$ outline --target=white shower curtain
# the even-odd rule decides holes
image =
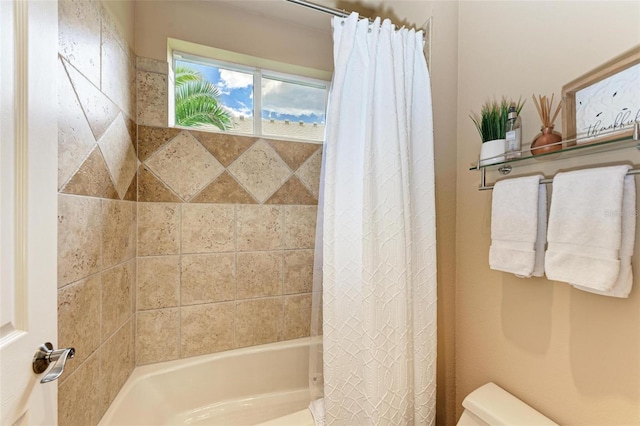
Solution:
[[[335,70],[330,99],[325,150],[323,199],[320,206],[323,214],[323,300],[324,392],[327,425],[393,425],[434,424],[435,415],[436,327],[436,270],[433,129],[430,82],[423,50],[422,33],[404,29],[396,31],[390,22],[359,20],[356,13],[347,18],[334,18],[333,25]]]

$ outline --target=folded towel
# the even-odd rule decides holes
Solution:
[[[541,175],[501,180],[496,183],[493,190],[491,225],[491,236],[492,240],[489,256],[490,269],[513,273],[521,277],[542,276],[544,272],[544,254],[546,223],[546,187],[540,184]]]
[[[549,243],[545,263],[546,274],[549,279],[567,282],[573,285],[604,293],[611,292],[616,284],[621,271],[620,251],[622,240],[623,194],[631,190],[624,191],[626,174],[631,166],[615,166],[556,174],[554,183],[547,238]],[[625,206],[632,201],[635,206],[635,196],[633,200],[625,202]],[[630,263],[630,255],[625,261]],[[630,232],[633,238],[635,232]]]
[[[309,407],[308,407],[313,417],[316,426],[325,426],[325,414],[324,397],[310,402]]]
[[[631,265],[631,260],[634,251],[636,220],[636,191],[635,180],[633,176],[626,176],[624,183],[622,212],[611,212],[611,214],[621,214],[621,227],[622,237],[619,256],[620,256],[620,271],[616,281],[610,291],[601,291],[588,287],[574,285],[575,288],[594,293],[613,297],[626,298],[630,293],[633,282],[633,277]]]

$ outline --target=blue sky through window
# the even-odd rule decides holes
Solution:
[[[252,74],[237,72],[238,71],[222,70],[217,67],[176,60],[177,66],[185,66],[197,70],[202,74],[204,78],[218,87],[221,94],[219,99],[222,104],[229,109],[234,116],[244,115],[250,118],[253,114],[253,78]],[[223,79],[227,76],[227,80]]]
[[[321,124],[325,123],[325,93],[324,89],[288,82],[284,82],[273,79],[262,78],[262,108],[261,115],[263,119],[273,119],[279,121],[289,120],[293,122],[316,123]],[[200,72],[203,77],[218,87],[220,91],[220,102],[236,117],[242,115],[246,117],[253,117],[253,74],[230,70],[219,67],[177,60],[176,65],[190,67]]]

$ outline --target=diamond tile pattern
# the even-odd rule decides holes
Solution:
[[[137,151],[139,161],[145,162],[138,172],[138,200],[144,202],[175,202],[233,204],[264,204],[313,205],[317,204],[322,151],[322,147],[315,143],[292,142],[221,133],[148,126],[140,125],[138,129]]]
[[[137,164],[137,160],[129,132],[122,114],[120,113],[98,142],[113,181],[121,200],[124,197],[136,172]]]
[[[180,199],[143,165],[141,165],[138,170],[138,197],[139,201],[148,202],[181,202]]]
[[[300,180],[310,191],[317,200],[319,194],[320,176],[322,157],[322,150],[318,149],[313,155],[296,170],[295,174]]]
[[[138,128],[138,133],[137,148],[139,160],[144,161],[162,146],[180,133],[180,129],[170,128],[165,128],[145,126],[140,125]]]
[[[147,167],[185,201],[190,199],[224,171],[224,167],[198,141],[188,131],[183,131],[166,145],[148,159],[145,163]]]
[[[227,167],[256,142],[256,138],[254,137],[208,132],[195,132],[191,132],[203,145],[209,151],[226,167]]]
[[[58,86],[58,100],[59,104],[58,113],[58,188],[62,187],[73,175],[89,154],[94,147],[96,142],[74,90],[61,61],[60,60],[57,72]]]
[[[113,184],[105,162],[99,148],[95,147],[83,163],[78,170],[60,192],[69,194],[82,195],[104,198],[117,199],[118,195]]]
[[[246,152],[239,157],[234,163],[229,166],[228,170],[261,204],[266,200],[286,182],[292,173],[288,166],[268,143],[260,139]]]
[[[96,87],[71,65],[63,61],[68,75],[74,87],[76,95],[77,95],[90,127],[96,140],[101,137],[116,117],[119,111],[116,105],[112,102]]]
[[[296,170],[302,164],[319,148],[319,145],[311,143],[305,143],[291,142],[276,140],[269,140],[268,142],[292,170]]]
[[[278,191],[266,201],[266,204],[289,204],[312,205],[317,204],[317,200],[304,186],[296,176],[292,176]]]
[[[239,204],[255,204],[256,202],[252,196],[238,184],[238,182],[227,172],[225,172],[210,184],[190,201],[194,203],[216,203]]]

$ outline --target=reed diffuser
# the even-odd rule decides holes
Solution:
[[[562,136],[559,132],[554,132],[554,123],[562,107],[562,101],[559,102],[553,114],[550,114],[553,108],[554,96],[552,93],[551,99],[540,95],[537,100],[535,95],[531,95],[541,120],[541,133],[534,138],[531,147],[531,153],[535,155],[562,150]]]

